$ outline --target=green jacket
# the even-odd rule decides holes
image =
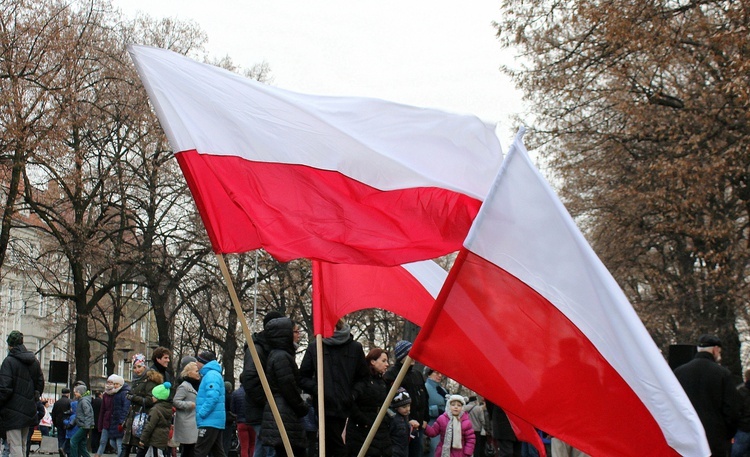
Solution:
[[[160,448],[167,448],[169,436],[170,427],[172,423],[172,403],[168,401],[159,401],[153,405],[149,411],[149,419],[145,426],[141,435],[140,440],[146,447],[150,446]]]

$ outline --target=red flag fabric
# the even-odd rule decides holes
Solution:
[[[304,257],[336,263],[366,264],[392,266],[433,258],[458,250],[500,165],[503,156],[493,127],[472,116],[458,115],[371,99],[304,95],[275,88],[163,49],[132,45],[128,48],[144,85],[188,183],[215,252],[238,253],[263,247],[281,262]]]
[[[710,452],[697,414],[621,289],[592,250],[556,195],[532,164],[518,135],[510,150],[436,302],[409,355],[478,392],[484,392],[488,399],[503,409],[591,455],[622,456],[708,456]]]
[[[382,267],[367,265],[332,264],[327,262],[313,261],[313,322],[315,334],[320,334],[326,337],[332,336],[337,321],[342,317],[354,311],[366,309],[384,309],[392,312],[419,326],[423,324],[448,273],[434,261],[428,260],[392,267]]]

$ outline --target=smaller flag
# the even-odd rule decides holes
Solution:
[[[335,264],[313,260],[313,322],[315,334],[320,334],[327,338],[333,334],[336,322],[342,317],[354,311],[366,309],[383,309],[394,313],[419,326],[423,324],[448,273],[431,259],[392,267],[382,267],[367,265]]]

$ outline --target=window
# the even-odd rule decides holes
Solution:
[[[39,295],[39,299],[38,316],[40,317],[44,317],[46,316],[47,308],[47,297],[41,294]]]

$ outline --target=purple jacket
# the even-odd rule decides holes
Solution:
[[[451,449],[450,454],[451,457],[462,457],[474,455],[475,441],[475,436],[470,418],[467,413],[462,412],[460,417],[462,433],[462,439],[463,449]],[[435,457],[440,457],[442,452],[443,442],[445,437],[446,429],[450,421],[449,411],[440,415],[432,425],[428,425],[424,433],[429,437],[441,436],[435,452]]]

